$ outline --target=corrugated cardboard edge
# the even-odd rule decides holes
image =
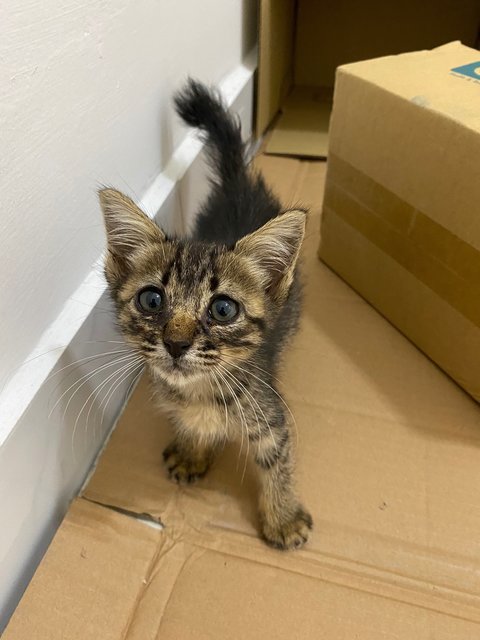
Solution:
[[[289,91],[293,76],[293,59],[295,2],[291,0],[260,0],[259,5],[259,47],[257,99],[256,134],[259,138],[264,132],[279,109],[282,101]]]

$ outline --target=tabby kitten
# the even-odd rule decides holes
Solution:
[[[219,446],[229,439],[247,437],[260,475],[260,514],[262,535],[268,544],[281,549],[298,548],[306,542],[313,520],[294,494],[291,437],[285,403],[276,388],[274,376],[281,351],[297,326],[300,306],[297,260],[305,229],[305,211],[297,210],[284,211],[261,177],[247,168],[239,124],[214,93],[192,79],[175,99],[176,110],[186,123],[202,130],[213,172],[211,193],[199,213],[191,239],[169,237],[128,198],[112,188],[100,191],[108,241],[105,272],[118,315],[118,321],[128,343],[142,353],[153,380],[158,403],[171,419],[176,437],[163,454],[170,479],[178,483],[190,483],[205,475]]]

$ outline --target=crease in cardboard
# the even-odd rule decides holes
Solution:
[[[432,581],[416,578],[405,572],[396,572],[373,565],[333,554],[305,549],[298,552],[293,556],[275,551],[265,551],[263,543],[253,536],[205,522],[202,528],[194,520],[192,524],[184,513],[182,532],[175,528],[166,527],[159,536],[158,544],[130,613],[122,639],[137,638],[135,632],[132,637],[130,632],[137,622],[142,604],[158,577],[164,577],[163,563],[166,558],[170,561],[172,555],[180,544],[183,549],[181,561],[174,561],[175,569],[171,575],[166,600],[157,610],[158,626],[153,638],[158,638],[168,606],[176,585],[188,565],[202,557],[205,552],[212,552],[251,562],[263,567],[267,567],[369,594],[466,621],[480,623],[480,597],[470,592]],[[216,528],[223,535],[211,537],[210,528]],[[114,509],[123,517],[130,517],[120,510]],[[454,564],[458,569],[458,558]]]
[[[480,596],[444,582],[430,580],[399,571],[324,551],[304,549],[296,553],[293,559],[288,554],[272,551],[266,559],[264,545],[256,536],[210,521],[207,516],[198,519],[198,499],[189,495],[181,509],[181,500],[175,500],[176,514],[172,526],[166,525],[163,538],[151,563],[145,586],[137,597],[135,607],[130,616],[129,628],[131,627],[144,594],[161,570],[160,560],[167,555],[180,543],[227,555],[274,568],[378,596],[468,621],[480,623]],[[419,552],[431,562],[431,548],[413,545],[407,553],[419,561]],[[185,567],[195,554],[193,550],[181,563],[171,588],[171,592]],[[108,505],[101,505],[128,517],[133,514],[129,511]],[[451,564],[457,573],[462,562],[461,558],[454,558]],[[161,626],[163,613],[167,607],[170,595],[162,609],[156,639]],[[367,532],[351,531],[354,537],[361,535],[365,542]],[[440,572],[445,577],[449,563],[442,563],[443,567]],[[472,570],[471,559],[465,558],[464,562],[471,563],[467,570]],[[374,545],[378,551],[381,546],[378,539]],[[320,522],[318,526],[323,529],[328,523]],[[212,536],[212,529],[221,534]],[[397,540],[389,539],[390,546]],[[412,559],[404,563],[411,566]],[[123,640],[129,638],[128,633],[123,636]],[[443,555],[439,549],[439,559]],[[403,553],[408,551],[404,546]],[[139,513],[133,517],[144,515]],[[476,569],[480,574],[480,566]]]
[[[369,562],[325,551],[305,549],[296,554],[293,560],[282,554],[273,552],[266,555],[255,539],[247,537],[243,533],[221,528],[226,536],[217,539],[214,550],[294,573],[399,601],[468,620],[480,622],[480,595],[458,585],[448,584],[446,577],[449,569],[451,573],[458,572],[460,568],[469,575],[472,588],[476,587],[477,577],[480,572],[480,566],[472,567],[470,558],[451,558],[449,562],[442,562],[435,572],[443,576],[443,580],[428,579],[424,576],[415,576],[408,572],[400,570],[400,561],[398,569],[382,567]],[[411,567],[415,560],[423,556],[432,564],[431,549],[417,545],[404,546],[400,551],[405,565]],[[382,548],[382,536],[378,536],[374,543],[365,531],[352,530],[351,535],[357,537],[361,536],[369,540],[372,547]],[[332,523],[320,521],[318,525],[320,531],[327,527],[332,527]],[[202,545],[202,538],[190,538],[194,544]],[[388,541],[390,547],[399,541],[392,539]],[[206,549],[212,550],[212,546],[204,542]],[[442,552],[438,549],[438,559],[442,558]]]
[[[215,529],[222,529],[222,535],[215,537],[213,545],[207,527],[203,530],[195,527],[190,528],[188,524],[181,538],[170,539],[163,552],[157,556],[157,563],[164,556],[170,553],[180,541],[193,547],[179,567],[176,577],[171,587],[171,593],[187,565],[202,556],[195,549],[217,553],[275,569],[359,591],[467,621],[480,623],[480,597],[468,591],[456,588],[437,582],[415,578],[405,572],[395,572],[336,555],[306,549],[296,553],[293,560],[285,554],[273,551],[267,556],[259,541],[242,533],[216,526]],[[148,583],[160,572],[161,567],[152,565],[151,578]],[[165,612],[168,604],[168,599],[162,611]],[[158,631],[161,627],[162,617],[161,615]],[[169,538],[168,529],[165,535]]]
[[[134,623],[138,610],[141,601],[150,584],[154,568],[157,566],[161,551],[165,543],[164,540],[159,542],[156,551],[152,557],[149,568],[148,567],[144,578],[133,603],[120,640],[128,640],[130,629]],[[118,513],[122,513],[119,510]],[[122,515],[126,515],[124,512]]]

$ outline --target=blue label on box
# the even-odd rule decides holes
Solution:
[[[460,74],[469,78],[474,78],[472,79],[480,80],[480,61],[476,61],[478,62],[473,62],[468,64],[457,67],[451,69],[452,72]]]

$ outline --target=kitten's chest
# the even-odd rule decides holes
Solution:
[[[207,436],[227,436],[231,430],[236,428],[236,415],[222,398],[214,395],[211,388],[203,388],[197,385],[194,389],[182,389],[181,393],[169,393],[161,389],[157,389],[157,404],[161,410],[169,415],[173,422],[180,422],[182,427],[193,430],[198,433]]]
[[[191,402],[177,409],[176,414],[181,420],[185,427],[203,435],[215,437],[223,434],[227,436],[229,428],[227,416],[224,410],[212,402],[208,403],[195,402]]]

